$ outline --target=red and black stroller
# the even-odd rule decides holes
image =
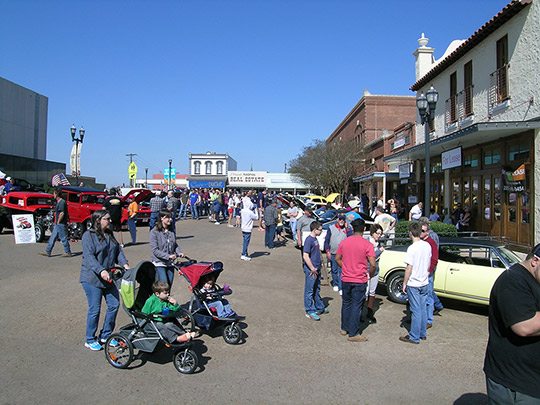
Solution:
[[[223,270],[223,262],[198,262],[187,257],[188,261],[182,262],[176,265],[180,275],[184,276],[189,285],[189,288],[192,293],[188,307],[187,312],[192,316],[196,326],[203,330],[212,330],[219,327],[223,328],[222,334],[225,341],[230,344],[238,344],[242,338],[242,330],[239,325],[239,321],[244,319],[234,313],[221,317],[217,315],[216,308],[210,307],[206,299],[208,295],[201,291],[204,284],[204,276],[212,275],[215,281]],[[214,286],[215,293],[212,298],[220,300],[223,296],[232,294],[232,290],[226,284],[223,288],[216,284]]]
[[[173,364],[178,371],[185,374],[192,373],[197,367],[199,359],[196,353],[191,348],[193,342],[177,343],[167,343],[155,323],[165,318],[174,319],[187,332],[193,331],[193,319],[190,314],[183,310],[166,315],[160,314],[149,315],[140,312],[145,302],[153,293],[151,287],[155,279],[155,268],[152,262],[143,261],[130,270],[116,269],[112,272],[113,279],[122,296],[122,306],[131,319],[131,323],[120,328],[118,332],[110,335],[104,346],[106,359],[115,368],[127,368],[135,357],[135,351],[151,353],[164,346],[172,348],[174,352],[173,357]]]

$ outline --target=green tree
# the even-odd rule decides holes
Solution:
[[[363,151],[356,145],[354,141],[348,141],[338,140],[331,143],[327,143],[321,140],[314,140],[311,145],[304,147],[301,153],[289,163],[289,172],[294,179],[314,189],[331,193],[337,193],[344,194],[350,181],[358,172],[358,166],[363,161],[364,155]]]

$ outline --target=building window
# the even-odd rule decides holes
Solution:
[[[197,161],[195,161],[194,164],[194,174],[199,175],[201,174],[201,162]]]
[[[217,165],[217,173],[218,175],[222,175],[223,173],[223,162],[219,161],[218,161],[216,165]]]
[[[209,175],[211,174],[211,170],[212,164],[210,161],[206,161],[208,162],[205,162],[205,174]]]
[[[497,70],[490,74],[489,103],[491,108],[499,104],[504,102],[510,98],[509,94],[508,77],[508,70],[509,66],[508,61],[508,37],[505,36],[496,42],[496,62]]]
[[[523,142],[519,144],[511,145],[509,148],[509,153],[508,157],[509,161],[514,161],[519,160],[519,161],[527,159],[529,156],[529,143],[527,142]]]
[[[486,150],[484,153],[484,165],[491,165],[495,164],[500,163],[500,148],[496,148],[491,150]]]
[[[450,112],[449,110],[450,120],[450,124],[454,123],[458,120],[457,109],[457,73],[455,72],[450,75],[450,93],[449,104]]]
[[[468,117],[474,114],[473,111],[473,74],[472,61],[470,61],[464,65],[464,86],[463,97],[464,117]]]
[[[478,167],[479,161],[478,154],[476,153],[472,153],[474,154],[465,155],[464,158],[464,167]]]

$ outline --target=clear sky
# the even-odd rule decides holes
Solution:
[[[71,146],[70,128],[73,124],[86,130],[81,159],[81,172],[111,186],[128,182],[128,153],[135,153],[140,177],[144,178],[144,168],[149,167],[149,175],[163,171],[171,157],[178,173],[188,174],[188,153],[229,153],[238,163],[238,169],[283,172],[284,166],[314,140],[327,138],[361,97],[365,88],[374,94],[415,95],[408,88],[415,82],[413,54],[422,31],[431,40],[429,46],[436,48],[434,58],[440,58],[452,40],[467,38],[508,4],[505,0],[404,1],[288,0],[123,0],[64,1],[50,0],[0,0],[0,76],[49,97],[47,159],[68,163]]]

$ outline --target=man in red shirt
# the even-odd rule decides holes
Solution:
[[[434,293],[434,272],[438,262],[439,257],[439,253],[438,246],[434,239],[429,236],[430,231],[430,227],[428,223],[421,222],[421,239],[429,243],[431,247],[431,260],[429,270],[428,269],[429,275],[428,279],[429,281],[429,287],[427,305],[427,321],[426,330],[432,327],[433,320],[434,302],[432,298],[430,301],[429,297]]]
[[[368,339],[360,335],[360,322],[362,311],[363,303],[365,299],[368,278],[375,273],[376,265],[375,254],[373,245],[364,238],[363,234],[365,222],[361,219],[357,219],[351,222],[354,232],[354,234],[341,242],[336,253],[335,259],[337,264],[342,268],[341,280],[342,284],[341,335],[349,335],[348,340],[352,342],[358,342],[367,341]],[[370,267],[370,273],[368,277],[367,265],[369,261]]]

